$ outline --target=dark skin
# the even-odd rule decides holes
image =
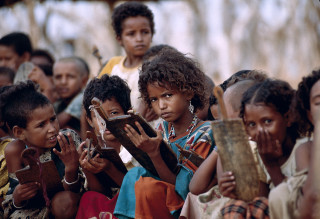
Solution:
[[[78,155],[76,151],[70,134],[67,135],[71,144],[68,144],[64,136],[61,134],[57,137],[62,151],[58,151],[54,149],[54,153],[60,158],[65,165],[65,178],[68,182],[72,182],[76,181],[78,177],[77,173],[78,169],[78,165],[76,164],[78,159]],[[63,185],[66,191],[63,191],[56,194],[55,195],[52,200],[51,205],[53,215],[65,215],[65,218],[74,218],[77,208],[69,208],[69,210],[64,209],[61,203],[61,199],[70,206],[79,201],[80,197],[71,191],[78,191],[80,185],[79,183],[69,186],[64,181]],[[24,167],[26,165],[22,163],[20,158],[22,152],[25,148],[25,145],[23,141],[19,140],[16,140],[10,143],[9,143],[5,151],[6,159],[10,162],[7,162],[8,172],[14,172]],[[18,184],[15,189],[13,193],[14,202],[16,206],[22,206],[27,203],[26,201],[34,197],[38,192],[40,188],[40,184],[37,182],[32,182],[24,184]],[[59,216],[55,217],[59,219]]]

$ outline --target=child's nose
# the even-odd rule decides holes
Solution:
[[[136,37],[137,41],[142,41],[142,34],[141,33],[137,33]]]
[[[166,107],[165,101],[164,101],[160,99],[159,100],[159,108],[161,109],[165,109]]]

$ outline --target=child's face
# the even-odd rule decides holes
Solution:
[[[268,106],[263,103],[258,103],[254,104],[249,104],[245,105],[244,120],[245,125],[249,136],[251,137],[253,141],[257,141],[258,132],[264,130],[268,132],[273,140],[278,140],[281,145],[283,143],[286,136],[287,123],[287,119],[281,114],[272,107]]]
[[[8,76],[4,75],[0,75],[0,87],[2,87],[12,85],[12,82]]]
[[[310,112],[308,113],[309,119],[314,125],[314,121],[319,117],[320,111],[320,81],[319,79],[312,87],[310,93]]]
[[[111,118],[122,115],[125,115],[125,113],[122,108],[121,106],[115,98],[111,98],[111,100],[107,100],[101,104],[103,109],[106,113],[109,119],[110,118]],[[95,130],[97,132],[99,132],[99,127],[98,122],[96,118],[95,114],[92,110],[91,113],[91,118],[93,119],[88,121]],[[104,136],[103,136],[106,141],[113,141],[117,140],[112,133],[108,130],[107,129],[104,133]]]
[[[12,47],[4,46],[5,45],[0,45],[0,67],[6,67],[10,68],[16,72],[21,64],[25,61],[26,61],[23,56],[21,57],[16,53]]]
[[[174,89],[169,89],[165,87],[162,87],[156,84],[148,84],[147,89],[151,103],[151,105],[157,115],[162,118],[168,122],[174,123],[178,123],[182,121],[190,112],[188,108],[189,106],[191,97],[185,94]]]
[[[50,104],[43,107],[36,108],[32,113],[27,123],[27,127],[24,129],[22,129],[23,136],[22,140],[30,147],[43,148],[51,148],[55,146],[57,142],[57,137],[59,130],[59,126],[57,118],[52,105]]]
[[[142,57],[146,52],[150,46],[152,39],[152,34],[150,25],[149,20],[145,17],[141,16],[138,16],[134,17],[129,17],[123,21],[122,26],[122,31],[121,36],[117,38],[117,39],[121,46],[123,46],[126,52],[127,56],[138,57]]]
[[[53,78],[54,84],[58,93],[62,99],[71,99],[77,95],[81,90],[84,85],[84,78],[78,70],[76,64],[72,62],[59,62],[54,65],[53,72]]]

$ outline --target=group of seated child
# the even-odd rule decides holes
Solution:
[[[81,57],[65,57],[55,61],[46,50],[33,50],[28,36],[17,31],[0,38],[0,196],[1,206],[0,217],[11,218],[171,218],[319,218],[319,180],[316,172],[319,165],[320,151],[316,145],[320,143],[319,130],[320,70],[314,70],[310,75],[303,77],[296,90],[283,80],[268,78],[267,73],[255,70],[240,70],[220,85],[223,91],[222,100],[213,95],[213,82],[199,67],[196,61],[168,45],[160,45],[149,48],[155,31],[152,11],[142,3],[126,2],[115,8],[112,15],[112,23],[118,43],[124,48],[126,55],[114,57],[105,63],[97,77],[91,79],[88,65]],[[227,120],[243,122],[247,137],[246,141],[254,162],[250,167],[238,167],[233,169],[250,168],[242,170],[243,175],[224,169],[223,151],[214,136],[212,119],[222,122]],[[240,185],[236,183],[242,177],[250,180],[257,178],[257,192],[249,201],[239,197],[237,192]],[[109,120],[132,116],[137,111],[144,119],[144,124],[136,122],[119,127],[116,132],[107,129]],[[145,122],[156,130],[154,136],[149,136],[144,128]],[[108,149],[114,158],[119,158],[121,165],[102,153],[101,149]],[[137,157],[127,145],[128,140],[141,153]],[[240,154],[233,163],[247,158]],[[94,97],[100,101],[99,106],[94,103]],[[223,104],[227,115],[226,120],[223,110]],[[118,137],[120,132],[124,139]]]

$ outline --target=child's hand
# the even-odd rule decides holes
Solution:
[[[160,152],[160,148],[159,147],[162,140],[162,135],[160,131],[157,131],[157,136],[152,138],[147,135],[140,124],[137,122],[135,123],[141,134],[140,134],[132,127],[128,124],[126,124],[125,129],[127,135],[135,145],[135,146],[139,148],[145,152],[151,157],[157,156]]]
[[[223,172],[220,178],[218,178],[218,183],[220,192],[223,196],[235,199],[236,197],[234,193],[233,192],[235,188],[236,185],[235,178],[232,173],[233,172]]]
[[[80,166],[86,171],[96,174],[103,171],[107,171],[109,169],[110,165],[112,165],[110,161],[106,159],[100,158],[98,153],[93,159],[88,160],[87,155],[88,151],[86,150],[84,150],[81,155],[79,159]]]
[[[273,140],[271,136],[268,131],[263,129],[264,130],[259,131],[257,138],[256,136],[257,142],[258,151],[263,161],[265,166],[279,166],[278,159],[283,155],[282,151],[282,147],[278,140]]]
[[[22,202],[30,199],[34,197],[37,193],[40,187],[40,184],[37,182],[29,182],[31,183],[22,184],[18,184],[14,190],[13,194],[14,204],[19,207],[23,205]]]
[[[78,170],[79,164],[79,155],[77,151],[70,133],[67,133],[67,138],[68,136],[69,144],[68,142],[64,135],[61,133],[59,133],[59,135],[57,137],[61,150],[61,152],[60,152],[54,148],[53,151],[60,159],[63,162],[65,166],[65,172],[73,172]]]

